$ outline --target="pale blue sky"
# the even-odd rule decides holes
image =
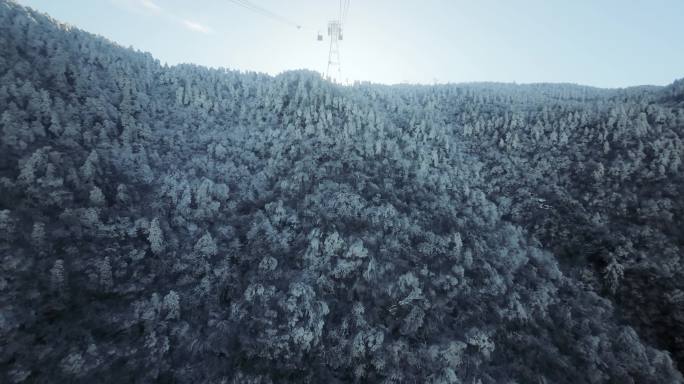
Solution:
[[[664,85],[684,76],[684,0],[351,0],[341,51],[343,78],[384,83],[410,82],[415,83],[487,81],[519,82],[569,82],[605,87],[618,87],[647,84]],[[339,0],[250,0],[251,2],[302,25],[302,30],[248,10],[226,0],[20,0],[19,2],[49,14],[59,20],[106,37],[120,44],[149,52],[162,61],[170,64],[189,62],[207,66],[264,72],[275,74],[284,70],[305,68],[323,72],[327,64],[328,43],[315,41],[317,29],[325,32],[327,21],[338,14]]]

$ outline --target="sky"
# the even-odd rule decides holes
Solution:
[[[489,81],[525,83],[546,82],[576,83],[600,87],[621,87],[650,84],[665,85],[684,76],[684,0],[351,0],[343,26],[343,40],[340,44],[341,82],[368,81],[379,83],[435,83]],[[122,45],[149,52],[165,64],[191,63],[208,66],[276,74],[286,70],[307,69],[325,73],[330,45],[326,35],[328,21],[339,17],[339,0],[18,0],[22,4],[46,13],[61,21],[105,37]],[[277,18],[245,8],[236,3],[252,3],[274,14]],[[316,41],[319,30],[327,40]]]

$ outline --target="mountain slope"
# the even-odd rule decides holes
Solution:
[[[304,70],[273,77],[191,66],[163,66],[149,55],[128,50],[7,1],[0,1],[0,293],[0,378],[2,382],[394,382],[675,383],[684,381],[670,356],[684,363],[681,260],[682,232],[681,164],[684,111],[678,97],[680,86],[605,90],[572,85],[506,85],[490,83],[426,87],[365,85],[339,88]]]

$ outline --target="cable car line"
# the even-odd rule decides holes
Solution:
[[[256,4],[255,4],[248,0],[230,0],[248,9],[256,12],[263,15],[296,27],[301,29],[301,25],[287,18],[268,10]]]
[[[251,10],[264,16],[269,17],[275,20],[295,27],[298,29],[302,29],[302,25],[291,20],[285,17],[268,10],[260,6],[255,4],[248,0],[230,0],[230,1],[247,9]]]
[[[275,20],[294,27],[298,29],[306,29],[302,25],[291,20],[266,9],[260,6],[255,4],[248,0],[229,0],[229,1],[246,9],[250,10],[263,16],[269,17]]]
[[[341,13],[341,22],[347,21],[346,20],[349,8],[350,2],[350,0],[341,0],[341,2],[344,1],[344,5],[343,10]]]
[[[343,25],[346,21],[350,4],[350,0],[339,0],[339,13],[335,19],[328,22],[328,36],[330,40],[330,46],[328,54],[328,65],[325,74],[326,78],[331,79],[331,73],[337,73],[337,80],[341,80],[340,52],[339,47],[339,42],[343,40]],[[309,28],[305,28],[300,24],[286,17],[260,6],[249,0],[228,0],[232,3],[258,14],[262,16],[268,17],[274,20],[296,28],[299,30],[310,30]],[[324,38],[319,29],[316,34],[316,40],[322,42]]]

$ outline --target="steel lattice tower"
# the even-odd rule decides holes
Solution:
[[[341,82],[341,68],[339,46],[339,41],[343,39],[342,32],[342,26],[340,20],[334,20],[329,22],[328,27],[328,35],[330,38],[330,44],[328,64],[326,72],[326,78],[331,80],[331,73],[337,72],[337,80]]]

